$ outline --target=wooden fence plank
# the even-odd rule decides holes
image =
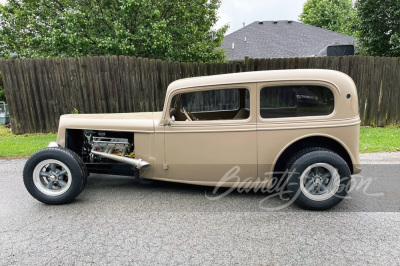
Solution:
[[[391,123],[399,125],[400,123],[400,72],[400,58],[395,58],[395,70],[393,74],[393,79],[394,81],[391,90],[393,91],[391,99],[392,99],[390,111],[391,117],[392,115],[391,122]]]
[[[28,62],[29,64],[29,59],[19,60],[19,75],[21,79],[23,82],[22,93],[23,97],[23,103],[26,108],[28,115],[26,118],[29,126],[29,131],[27,132],[36,132],[36,128],[35,123],[36,123],[38,118],[37,115],[36,105],[34,101],[34,93],[32,89],[32,84],[31,84],[29,67]]]
[[[47,70],[46,59],[40,59],[38,60],[34,60],[33,63],[37,71],[38,89],[38,94],[39,98],[38,103],[40,104],[41,114],[41,118],[40,116],[41,122],[42,132],[46,132],[53,131],[54,113],[50,108],[53,101],[53,97],[52,94],[51,89],[45,89],[50,88],[49,84],[51,79],[47,76],[48,71]],[[44,101],[48,104],[43,104]]]
[[[81,71],[80,76],[81,74],[81,87],[83,91],[85,101],[85,105],[84,109],[79,112],[85,113],[89,113],[96,112],[96,100],[94,95],[93,80],[92,75],[93,77],[91,62],[90,58],[86,57],[82,57],[84,58],[80,58],[80,62],[81,66],[80,71]]]
[[[109,68],[110,82],[110,86],[112,86],[108,89],[112,91],[111,92],[110,94],[113,101],[112,112],[116,113],[120,113],[125,107],[123,98],[127,97],[126,96],[123,91],[120,83],[119,68],[119,61],[117,56],[110,56],[112,57],[108,57]]]

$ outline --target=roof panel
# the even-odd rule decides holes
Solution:
[[[241,60],[246,56],[253,58],[307,57],[317,55],[329,45],[346,44],[353,44],[357,38],[294,21],[290,22],[286,20],[279,21],[275,24],[271,21],[264,21],[261,25],[258,20],[226,36],[221,46],[225,49],[228,55],[228,60]],[[232,49],[232,43],[234,43],[234,49]]]

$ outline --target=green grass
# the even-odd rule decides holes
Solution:
[[[383,152],[393,152],[400,151],[400,128],[395,126],[389,126],[391,127],[380,128],[362,127],[360,133],[360,153]]]
[[[0,126],[0,157],[7,157],[11,158],[16,157],[26,157],[45,147],[52,141],[56,141],[56,134],[30,134],[16,135],[12,134],[10,130],[4,126]],[[363,127],[361,128],[360,137],[360,153],[381,152],[391,152],[400,151],[400,127],[391,126],[389,127],[381,128]]]
[[[15,135],[11,133],[10,129],[0,125],[0,157],[26,157],[31,155],[37,151],[48,146],[49,142],[56,140],[56,134],[31,134]]]

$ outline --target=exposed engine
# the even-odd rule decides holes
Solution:
[[[140,158],[135,158],[134,136],[134,132],[104,131],[71,129],[67,129],[66,140],[66,147],[81,156],[87,167],[90,172],[103,173],[110,173],[126,175],[133,172],[132,171],[132,167],[127,168],[126,165],[129,165],[138,170],[152,166],[149,162],[145,161]],[[135,174],[138,171],[133,171]]]
[[[99,152],[122,157],[133,158],[135,157],[133,139],[133,133],[115,132],[97,131],[85,130],[84,133],[83,157],[89,162],[103,162],[108,160],[106,157],[93,154]]]

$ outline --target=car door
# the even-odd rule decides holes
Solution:
[[[165,126],[165,151],[167,178],[172,180],[197,184],[214,185],[222,180],[227,187],[237,182],[257,178],[257,148],[256,125],[256,84],[250,84],[236,86],[220,86],[182,90],[174,93],[169,99],[180,99],[179,107],[173,106],[176,102],[169,105],[170,109],[178,108],[177,113],[172,114],[174,121]],[[183,106],[199,120],[190,121],[184,117]]]

